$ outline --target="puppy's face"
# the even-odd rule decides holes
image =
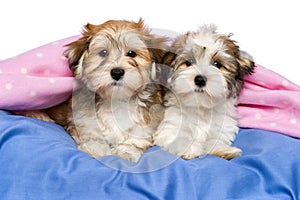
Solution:
[[[227,36],[216,33],[216,28],[213,26],[203,26],[196,32],[190,32],[176,38],[174,42],[170,53],[165,57],[165,62],[173,68],[173,72],[168,80],[168,85],[175,93],[183,104],[191,106],[194,106],[195,102],[200,106],[209,108],[229,98],[236,98],[242,87],[244,75],[252,73],[254,64],[251,58],[247,53],[240,51],[239,47]]]
[[[88,89],[98,94],[103,98],[129,98],[143,88],[146,84],[150,82],[150,65],[158,59],[160,46],[162,39],[154,38],[145,27],[142,20],[137,23],[126,21],[115,21],[111,20],[99,25],[86,24],[83,37],[69,45],[66,54],[69,60],[70,66],[76,78],[80,80],[86,85]]]

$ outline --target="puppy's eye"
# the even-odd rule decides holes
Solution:
[[[188,67],[189,66],[193,65],[194,62],[193,59],[189,59],[185,61],[185,63]]]
[[[108,51],[105,49],[103,50],[101,50],[99,54],[101,57],[106,57],[108,55]]]
[[[223,66],[222,65],[220,62],[216,61],[215,62],[214,60],[213,65],[219,69]]]
[[[133,58],[137,55],[135,51],[131,50],[130,49],[127,53],[127,57],[128,56]]]

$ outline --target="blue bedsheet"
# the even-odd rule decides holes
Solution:
[[[210,199],[214,200],[227,199],[300,199],[300,141],[296,139],[277,133],[254,129],[241,129],[235,141],[235,145],[243,149],[243,156],[229,161],[213,156],[206,156],[186,161],[169,154],[156,147],[150,148],[136,165],[114,156],[107,156],[96,160],[76,149],[75,143],[60,126],[42,121],[14,115],[4,111],[0,111],[0,199],[8,200],[33,199],[41,200],[46,199],[56,200],[63,199],[71,200],[76,199],[82,200],[89,199],[165,199],[176,200]]]

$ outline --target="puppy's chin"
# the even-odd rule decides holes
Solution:
[[[207,92],[205,89],[201,89],[201,91],[196,91],[194,90],[189,93],[181,93],[175,92],[177,96],[177,100],[178,100],[180,105],[187,107],[192,107],[199,108],[203,107],[204,108],[210,109],[225,101],[226,99],[226,95],[218,95],[212,96],[212,94]]]
[[[124,100],[128,99],[133,96],[139,91],[137,90],[132,90],[131,88],[127,87],[120,83],[116,84],[112,84],[103,88],[104,87],[99,88],[96,92],[99,96],[105,100],[112,100],[110,99],[119,100]]]
[[[126,100],[134,96],[140,92],[146,87],[147,83],[143,83],[143,82],[137,78],[136,81],[128,82],[130,81],[119,81],[117,82],[113,81],[110,83],[104,86],[100,86],[95,92],[105,100],[109,99],[118,100]]]

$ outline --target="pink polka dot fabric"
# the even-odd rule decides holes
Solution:
[[[296,85],[280,75],[259,65],[256,65],[255,72],[254,74],[245,78],[245,85],[240,95],[238,107],[238,111],[240,118],[239,122],[241,127],[256,128],[274,131],[286,134],[295,137],[300,138],[300,87]]]
[[[65,101],[72,93],[75,81],[69,68],[67,61],[63,54],[65,50],[65,45],[79,38],[79,36],[72,37],[48,44],[12,58],[0,62],[0,109],[17,111],[39,109],[47,108]],[[294,84],[285,78],[276,73],[261,66],[257,65],[254,74],[246,77],[244,88],[241,93],[239,103],[237,107],[240,118],[240,127],[256,128],[274,131],[296,137],[300,138],[300,87]]]
[[[65,50],[65,45],[77,39],[78,36],[68,38],[54,42],[32,50],[12,58],[0,62],[0,109],[13,110],[24,110],[41,109],[55,105],[64,101],[71,95],[74,81],[74,79],[70,70],[66,58],[62,55]]]

